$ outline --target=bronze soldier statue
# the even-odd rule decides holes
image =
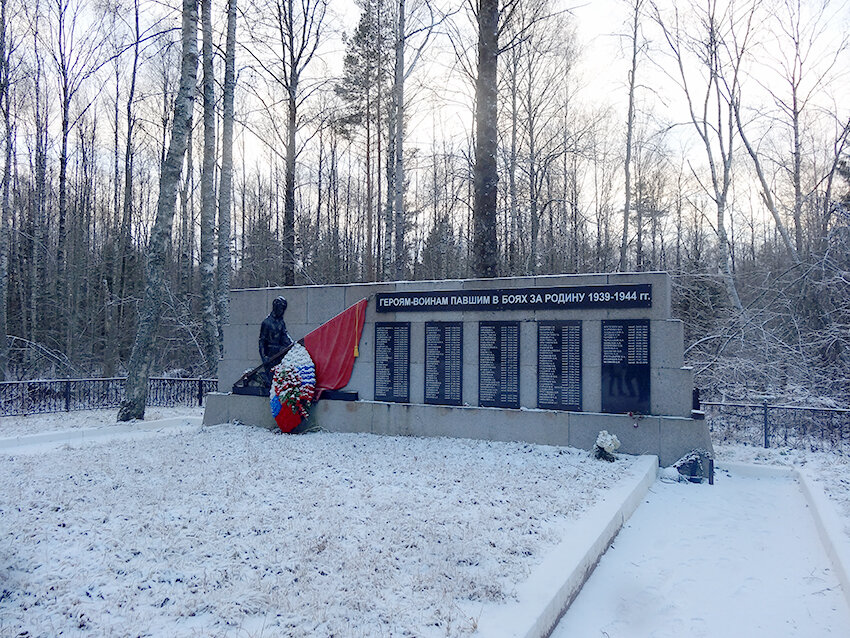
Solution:
[[[287,331],[284,315],[287,305],[286,299],[281,296],[274,299],[271,312],[262,322],[259,335],[259,354],[265,367],[267,382],[271,385],[271,370],[273,366],[269,361],[294,342]]]

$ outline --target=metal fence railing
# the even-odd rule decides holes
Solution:
[[[850,453],[850,409],[804,407],[748,403],[701,402],[701,407],[706,416],[713,441],[719,443],[737,443],[768,448],[782,446],[814,451],[842,450]],[[0,416],[9,416],[83,410],[117,408],[123,398],[125,378],[76,379],[0,382]],[[206,393],[217,390],[217,379],[149,378],[147,405],[162,407],[187,406],[203,406]]]
[[[114,408],[118,407],[124,395],[125,378],[108,378],[104,379],[72,379],[4,382],[0,383],[0,416],[10,416],[81,410]],[[217,390],[217,379],[149,378],[147,405],[162,407],[185,406],[203,406],[205,393]]]
[[[726,403],[702,402],[701,406],[706,415],[713,441],[720,443],[740,443],[754,446],[773,447],[785,446],[803,450],[818,451],[850,450],[850,409],[823,408],[744,403]]]

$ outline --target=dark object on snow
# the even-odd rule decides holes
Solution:
[[[712,486],[714,482],[714,462],[711,456],[707,451],[699,449],[695,449],[690,452],[675,462],[673,466],[679,473],[693,483],[702,483],[706,478]]]
[[[593,451],[595,459],[604,460],[609,462],[613,462],[616,460],[616,456],[598,445],[595,445]]]

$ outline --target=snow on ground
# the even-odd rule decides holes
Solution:
[[[461,613],[461,603],[510,601],[515,586],[559,539],[563,525],[600,497],[630,463],[628,456],[609,466],[580,451],[531,445],[321,433],[291,437],[245,426],[223,425],[210,428],[187,426],[150,432],[147,439],[121,434],[105,439],[0,452],[0,636],[344,636],[444,636],[470,633],[477,620]],[[610,636],[739,635],[742,626],[748,635],[839,635],[850,623],[846,604],[834,603],[836,588],[809,516],[801,516],[800,494],[791,479],[750,479],[721,471],[727,461],[802,467],[825,488],[850,531],[850,458],[845,455],[717,444],[717,486],[656,483],[565,618],[562,636]],[[107,433],[116,410],[0,418],[0,439],[53,431],[95,427]],[[198,408],[148,408],[146,419],[202,415]]]
[[[514,587],[558,540],[559,523],[580,515],[632,462],[627,456],[612,464],[596,461],[586,452],[552,447],[462,440],[401,438],[323,433],[289,437],[258,428],[228,424],[139,439],[130,438],[63,447],[34,454],[0,452],[0,636],[451,636],[471,632],[476,621],[459,613],[459,602],[511,600]],[[18,435],[20,429],[45,431],[26,420],[2,421],[0,437]],[[57,415],[63,425],[81,427],[84,416]]]
[[[115,424],[118,408],[109,409],[53,413],[23,416],[8,416],[0,417],[0,439],[74,429],[91,428]],[[172,417],[195,416],[203,416],[203,408],[197,407],[147,407],[145,413],[145,421],[154,421]]]
[[[739,470],[719,471],[714,486],[656,482],[645,500],[625,526],[551,636],[555,638],[660,638],[734,636],[768,636],[776,638],[847,636],[850,629],[850,611],[796,481],[790,477],[755,477]]]
[[[719,462],[739,462],[766,465],[794,466],[806,471],[821,487],[836,507],[837,512],[846,523],[843,530],[850,541],[850,455],[839,450],[832,452],[819,452],[803,451],[785,447],[763,448],[738,445],[715,445],[715,452]]]

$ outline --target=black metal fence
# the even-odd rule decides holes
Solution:
[[[73,379],[7,382],[0,383],[0,416],[24,415],[68,411],[114,408],[118,407],[124,395],[125,378],[109,378],[105,379]],[[185,406],[203,406],[205,394],[218,388],[216,379],[149,378],[147,405],[162,407]]]
[[[768,448],[783,446],[814,451],[842,450],[850,453],[850,409],[819,408],[746,403],[729,403],[701,402],[701,408],[705,413],[713,441],[720,443],[737,443]],[[125,378],[74,379],[8,382],[0,382],[0,416],[8,416],[97,409],[117,408],[123,398]],[[185,406],[203,406],[206,393],[217,390],[217,379],[149,378],[147,405],[162,407]]]
[[[812,451],[850,451],[850,409],[819,408],[745,403],[725,403],[703,402],[701,406],[706,415],[713,441],[720,443],[739,443],[767,448],[783,446]]]

